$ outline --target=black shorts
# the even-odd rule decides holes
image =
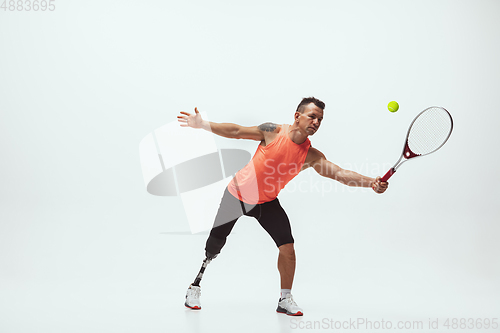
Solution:
[[[290,243],[294,243],[291,230],[290,222],[284,210],[281,206],[277,198],[269,202],[260,204],[250,205],[243,202],[234,197],[226,188],[217,214],[215,220],[214,225],[211,231],[210,236],[225,240],[231,231],[239,217],[244,215],[256,218],[260,224],[272,238],[278,247],[284,244]]]

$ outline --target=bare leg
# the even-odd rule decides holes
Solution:
[[[293,282],[296,263],[295,253],[294,248],[294,243],[290,243],[279,246],[278,268],[281,279],[281,289],[291,289]]]

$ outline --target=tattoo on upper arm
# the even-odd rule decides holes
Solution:
[[[258,126],[259,130],[267,132],[274,132],[276,129],[278,125],[274,123],[268,122],[266,123],[264,123]]]

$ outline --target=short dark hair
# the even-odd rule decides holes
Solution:
[[[308,98],[303,98],[302,100],[299,104],[297,108],[296,112],[302,113],[305,111],[305,107],[311,103],[313,103],[322,110],[324,110],[325,106],[325,103],[318,99],[314,97],[306,97]]]

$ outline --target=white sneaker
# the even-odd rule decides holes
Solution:
[[[280,313],[284,313],[290,316],[302,316],[303,314],[303,310],[299,307],[297,305],[293,299],[292,295],[291,294],[287,294],[286,298],[280,300],[276,311]]]
[[[190,285],[187,291],[186,296],[185,306],[191,309],[195,309],[197,310],[201,309],[200,297],[201,295],[201,287],[197,286]]]

